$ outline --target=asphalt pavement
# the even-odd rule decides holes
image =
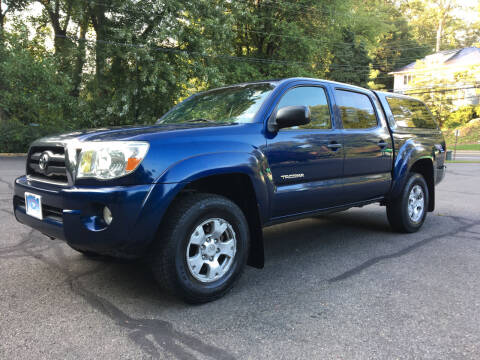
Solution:
[[[266,264],[263,270],[248,268],[234,290],[218,301],[198,306],[190,306],[166,295],[157,286],[147,267],[140,262],[122,262],[105,259],[89,259],[76,252],[60,241],[53,241],[14,220],[11,203],[13,179],[24,172],[23,158],[0,158],[0,359],[310,359],[480,359],[480,186],[480,164],[448,164],[446,179],[437,187],[437,208],[428,217],[420,233],[406,235],[390,232],[383,206],[372,205],[322,217],[302,220],[265,229]]]
[[[480,151],[476,150],[470,150],[472,151],[464,150],[457,150],[456,155],[455,152],[452,155],[453,160],[464,161],[476,161],[480,162]],[[454,151],[452,146],[452,149],[448,149]]]

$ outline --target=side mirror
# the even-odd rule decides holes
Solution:
[[[306,106],[289,106],[278,109],[275,120],[275,123],[272,124],[274,129],[278,130],[282,128],[297,126],[305,125],[310,123],[311,118],[310,109]]]

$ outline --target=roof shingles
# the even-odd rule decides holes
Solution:
[[[470,47],[466,48],[451,50],[447,50],[428,55],[424,58],[419,60],[427,64],[432,64],[448,66],[457,65],[465,65],[469,64],[473,65],[476,64],[480,65],[480,48],[474,47]],[[390,73],[391,74],[406,72],[415,68],[417,62],[415,61]]]

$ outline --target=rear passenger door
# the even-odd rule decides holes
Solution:
[[[391,174],[393,162],[392,140],[384,116],[377,99],[370,92],[366,91],[337,88],[334,91],[336,106],[336,115],[343,128],[344,156],[345,156],[343,176],[344,189],[343,194],[343,201],[350,203],[367,200],[385,195],[388,191],[391,183]]]

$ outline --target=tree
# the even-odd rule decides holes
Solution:
[[[354,84],[361,86],[366,86],[370,76],[369,71],[369,65],[371,61],[366,48],[366,44],[358,40],[354,33],[350,29],[345,28],[342,33],[342,46],[334,47],[333,57],[328,75],[329,78],[336,81]]]
[[[2,39],[4,32],[4,25],[7,14],[17,10],[21,10],[22,9],[27,5],[28,1],[29,0],[0,0],[0,45],[2,45]]]
[[[393,90],[393,78],[389,73],[427,55],[430,51],[430,45],[422,44],[416,40],[413,34],[412,29],[407,20],[402,14],[401,8],[393,1],[387,1],[382,5],[381,12],[384,17],[384,22],[389,24],[387,30],[378,34],[376,43],[369,52],[372,58],[372,71],[370,75],[370,79],[369,86],[374,89]]]
[[[441,48],[442,37],[443,35],[444,25],[450,16],[451,18],[451,12],[453,8],[452,0],[437,0],[435,3],[438,9],[438,19],[436,37],[436,43],[435,52],[439,52]]]
[[[436,52],[441,51],[444,47],[449,48],[455,48],[462,44],[461,37],[464,31],[467,27],[464,21],[458,18],[456,14],[461,10],[471,9],[470,3],[457,0],[401,0],[401,10],[405,15],[413,29],[414,38],[421,43],[430,45]]]
[[[453,15],[461,4],[459,0],[292,0],[288,1],[260,0],[227,1],[218,0],[0,0],[1,36],[10,40],[0,48],[0,65],[3,69],[0,93],[8,107],[3,109],[2,117],[25,125],[36,121],[21,106],[30,106],[48,120],[38,122],[42,129],[52,129],[49,124],[58,119],[57,129],[118,125],[153,122],[173,105],[194,92],[227,84],[261,79],[300,76],[323,78],[390,90],[393,81],[387,73],[423,56],[433,50],[437,32],[445,48],[474,42],[479,33],[475,25],[469,29]],[[23,93],[26,88],[47,103],[47,95],[42,88],[37,88],[40,80],[47,82],[45,88],[52,92],[54,104],[29,104],[35,98]],[[41,4],[42,14],[33,16],[23,9],[32,3]],[[30,65],[36,74],[23,74],[15,63],[17,55],[27,70]],[[9,92],[23,94],[21,98],[30,100],[13,104],[16,98],[7,96]],[[6,14],[19,14],[28,16],[8,16],[9,32],[4,29]],[[47,45],[53,41],[53,52]],[[19,44],[12,45],[14,37]],[[439,19],[443,19],[439,32]]]
[[[0,102],[0,108],[3,113],[0,123],[0,152],[24,152],[28,144],[35,139],[49,133],[54,133],[72,129],[75,125],[64,120],[75,116],[77,104],[73,102],[68,93],[71,85],[68,76],[58,72],[56,58],[28,39],[28,35],[21,32],[29,31],[24,28],[19,32],[6,35],[5,40],[8,51],[1,47],[2,59],[0,63],[0,77],[1,81]],[[38,56],[41,51],[42,57]]]

